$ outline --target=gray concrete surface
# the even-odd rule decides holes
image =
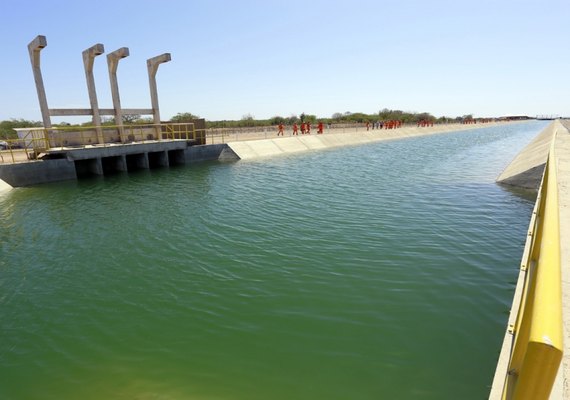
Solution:
[[[131,168],[138,169],[146,169],[156,167],[167,167],[173,164],[183,164],[210,160],[233,161],[240,159],[226,144],[204,145],[190,146],[186,140],[163,141],[141,143],[104,145],[106,146],[95,145],[82,148],[62,148],[47,152],[48,159],[7,164],[0,164],[0,177],[5,183],[15,187],[32,185],[76,178],[85,174],[104,175],[106,170],[127,171]],[[7,190],[6,185],[2,184],[0,189]]]
[[[27,186],[57,181],[72,179],[76,179],[76,170],[73,162],[65,159],[59,159],[57,160],[49,160],[0,165],[0,179],[14,187],[23,186]]]
[[[5,180],[0,179],[0,193],[8,191],[12,189],[13,187],[4,181]]]
[[[188,148],[187,142],[183,140],[168,141],[139,142],[124,144],[114,144],[102,146],[87,146],[83,148],[53,149],[46,153],[50,156],[59,155],[64,155],[69,160],[76,160],[116,156],[134,154],[165,151],[176,150],[184,150]]]
[[[213,145],[201,145],[188,147],[185,151],[185,159],[186,163],[190,163],[215,160],[226,161],[234,161],[240,158],[229,148],[227,144],[215,144]]]
[[[228,145],[237,155],[240,159],[244,160],[317,150],[358,145],[379,141],[392,140],[450,132],[469,130],[490,127],[505,124],[505,122],[466,125],[462,124],[436,125],[432,127],[425,127],[407,126],[402,128],[387,130],[383,129],[369,130],[363,129],[340,133],[331,130],[319,135],[315,134],[284,137],[276,137],[254,140],[229,141]]]
[[[556,139],[555,146],[555,161],[557,166],[558,180],[559,219],[560,221],[560,243],[562,278],[563,322],[563,329],[564,349],[562,363],[553,392],[550,399],[557,399],[570,400],[570,121],[561,121],[563,129],[559,129]]]
[[[557,131],[564,128],[557,120],[550,124],[530,143],[521,151],[497,178],[497,182],[503,184],[536,190],[538,189],[548,154],[553,138]]]

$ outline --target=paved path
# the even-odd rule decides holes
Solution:
[[[558,182],[560,233],[562,280],[563,320],[564,353],[561,367],[550,399],[559,399],[570,400],[570,120],[562,120],[562,124],[565,129],[559,129],[557,135],[555,145],[555,157],[557,165]]]

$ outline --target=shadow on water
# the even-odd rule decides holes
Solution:
[[[526,188],[522,188],[497,182],[497,186],[504,191],[516,196],[520,198],[528,201],[535,202],[537,197],[537,192],[538,191]]]

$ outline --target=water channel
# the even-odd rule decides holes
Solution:
[[[494,179],[522,147],[546,125],[541,122],[526,123],[246,162],[208,163],[15,189],[0,198],[0,399],[410,399],[481,399],[487,396],[503,334],[533,202],[533,194],[513,192],[495,184]]]

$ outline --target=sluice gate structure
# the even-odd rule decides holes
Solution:
[[[42,128],[17,129],[19,139],[7,140],[7,149],[0,149],[0,179],[3,188],[14,186],[26,186],[57,181],[73,179],[87,175],[103,175],[117,171],[128,171],[168,166],[212,159],[222,159],[227,155],[231,158],[231,152],[224,146],[205,146],[205,120],[197,119],[187,123],[161,123],[156,78],[159,65],[171,61],[170,52],[147,59],[147,66],[151,108],[122,108],[117,73],[119,61],[131,54],[126,46],[107,54],[107,61],[113,108],[99,108],[93,72],[95,59],[106,51],[102,43],[95,44],[82,52],[90,108],[67,109],[49,108],[41,69],[40,54],[47,45],[47,37],[39,35],[29,43],[28,48],[43,124]],[[54,127],[51,118],[55,116],[92,116],[92,126]],[[125,124],[123,118],[129,115],[151,115],[153,123],[144,124]],[[102,115],[114,118],[114,124],[102,123]]]

